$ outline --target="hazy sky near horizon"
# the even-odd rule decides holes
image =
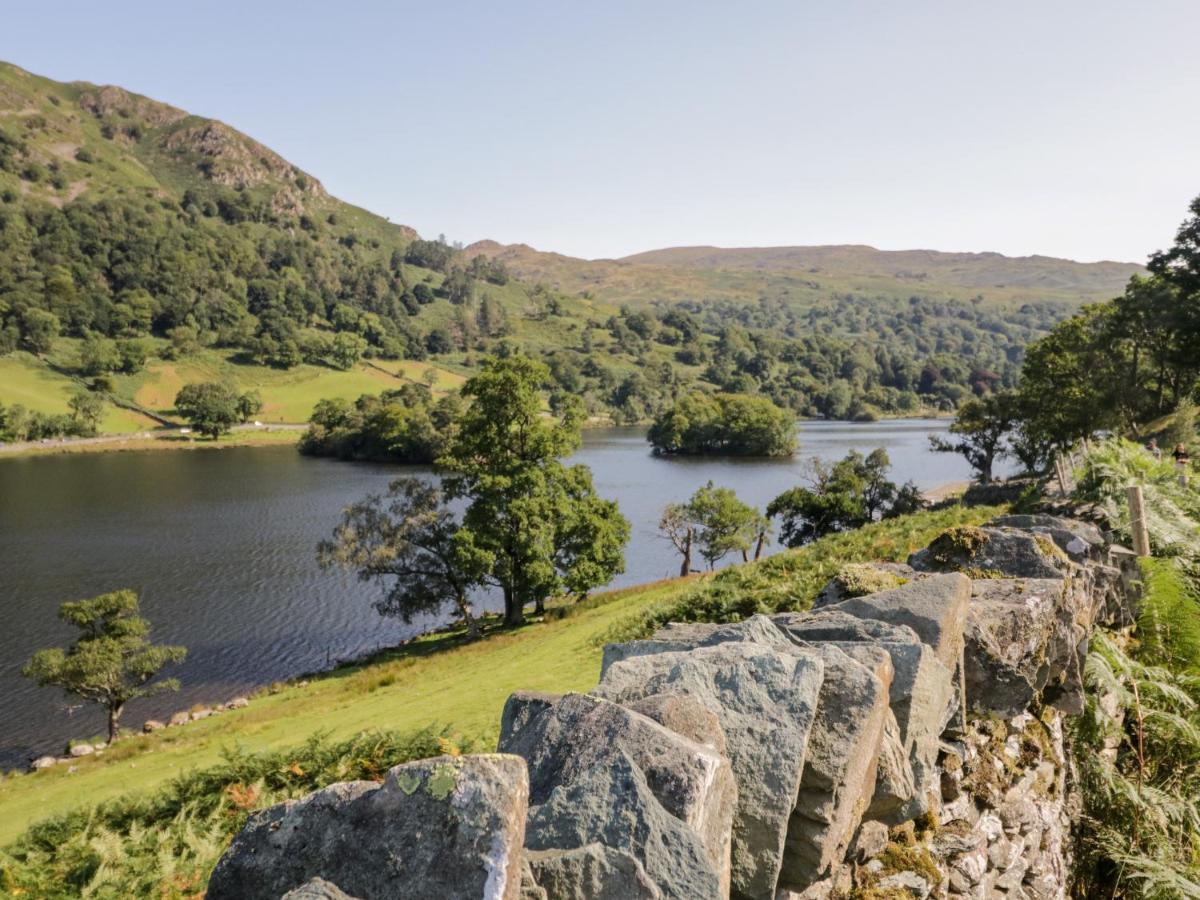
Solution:
[[[6,0],[0,4],[0,58],[54,79],[112,83],[234,125],[317,177],[336,195],[422,231],[468,242],[488,238],[588,257],[618,256],[664,246],[864,243],[887,249],[927,248],[1138,261],[1170,242],[1191,198],[1200,193],[1200,3],[1195,0],[1097,0],[734,2],[631,0],[532,2],[323,2],[260,0],[185,2]]]

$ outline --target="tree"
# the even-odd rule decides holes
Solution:
[[[20,330],[22,343],[32,352],[39,355],[47,353],[52,349],[54,340],[61,332],[61,324],[57,315],[44,310],[31,307],[24,310],[20,318]]]
[[[347,332],[340,332],[334,335],[330,351],[330,355],[335,366],[343,370],[350,370],[359,362],[368,346],[366,340],[359,335]]]
[[[562,587],[581,601],[592,588],[606,583],[625,570],[624,549],[631,536],[631,524],[621,515],[616,502],[599,497],[595,492],[590,469],[586,466],[579,465],[564,468],[561,474],[561,491],[556,499],[557,511],[557,533],[555,539],[554,564],[560,575]]]
[[[248,422],[262,410],[263,406],[263,401],[260,393],[256,389],[242,393],[237,400],[237,411],[240,421],[244,423]]]
[[[459,536],[460,525],[445,502],[440,487],[409,476],[392,480],[385,495],[373,494],[346,509],[331,539],[318,544],[318,561],[323,568],[336,566],[355,571],[361,581],[378,580],[390,581],[383,598],[375,602],[375,609],[383,616],[396,616],[407,622],[420,613],[438,614],[446,605],[452,605],[465,624],[470,638],[476,638],[481,633],[470,602],[470,591],[482,584],[491,559]]]
[[[239,395],[229,386],[214,382],[188,383],[177,394],[175,400],[176,411],[187,420],[197,431],[214,439],[227,432],[240,420]]]
[[[98,334],[92,333],[85,338],[80,346],[79,355],[79,371],[88,376],[96,376],[114,371],[120,368],[120,355],[114,342]]]
[[[144,339],[128,338],[116,341],[116,350],[119,360],[119,369],[126,374],[135,374],[144,368],[151,351],[150,347]]]
[[[1009,451],[1004,440],[1015,425],[1017,418],[1016,397],[1010,394],[993,394],[981,399],[971,400],[961,407],[948,432],[958,440],[948,440],[938,435],[930,435],[931,448],[938,452],[960,453],[975,471],[980,482],[986,484],[991,483],[995,461]]]
[[[86,600],[63,603],[58,614],[63,621],[78,628],[81,634],[68,649],[55,648],[38,651],[21,672],[43,686],[55,686],[86,701],[100,704],[107,712],[109,742],[119,737],[119,721],[125,706],[132,700],[179,688],[177,679],[153,680],[166,664],[182,662],[186,655],[185,647],[152,644],[149,639],[150,623],[139,615],[139,598],[133,590],[122,590]]]
[[[670,503],[664,508],[659,525],[659,530],[672,544],[682,556],[680,571],[680,578],[689,575],[692,571],[692,558],[695,541],[696,524],[688,504]]]
[[[759,558],[769,538],[770,522],[753,507],[739,500],[732,488],[716,487],[711,481],[697,490],[686,504],[668,504],[660,520],[660,529],[682,555],[681,576],[691,572],[692,551],[699,553],[711,570],[718,561],[732,552],[740,552],[744,561],[748,561],[753,546],[755,559]]]
[[[1078,314],[1060,323],[1046,336],[1029,347],[1023,364],[1019,406],[1031,437],[1062,448],[1097,431],[1118,424],[1124,404],[1120,401],[1129,367],[1119,336],[1114,330],[1114,308],[1106,305],[1087,306]],[[991,412],[1004,413],[1002,409],[974,406],[968,411],[967,427],[988,431],[987,420]]]
[[[865,457],[856,450],[832,465],[819,460],[812,462],[813,472],[809,485],[793,488],[773,499],[766,510],[769,517],[780,517],[782,521],[781,538],[785,546],[794,547],[834,532],[860,527],[879,518],[889,518],[915,511],[924,506],[924,497],[912,481],[899,488],[886,477],[891,465],[886,451],[879,447]]]
[[[677,398],[674,404],[655,420],[647,435],[655,453],[670,455],[713,454],[747,456],[790,456],[796,451],[795,415],[778,407],[769,398],[736,394],[707,394],[693,390]]]
[[[83,388],[78,388],[72,394],[68,402],[72,417],[86,433],[94,434],[97,430],[99,420],[104,411],[105,402],[103,396]]]
[[[565,404],[558,420],[542,416],[542,391],[549,383],[549,369],[543,364],[518,354],[488,361],[462,388],[462,396],[473,401],[460,417],[459,426],[439,464],[446,470],[443,485],[448,498],[467,500],[460,538],[492,560],[488,578],[503,589],[506,624],[517,625],[524,621],[524,607],[532,602],[540,611],[546,599],[565,585],[576,594],[605,582],[624,568],[621,548],[628,537],[628,525],[615,506],[597,498],[586,466],[564,466],[560,460],[579,446],[582,411],[576,398]],[[587,550],[581,536],[586,534],[600,541],[597,550]]]

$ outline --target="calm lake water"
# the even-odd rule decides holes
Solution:
[[[327,667],[330,663],[397,642],[439,623],[424,618],[406,624],[380,618],[370,606],[379,589],[316,567],[313,546],[330,532],[343,507],[412,468],[309,459],[286,447],[195,452],[121,453],[0,460],[0,618],[0,768],[21,766],[40,753],[59,752],[67,739],[101,732],[103,720],[96,710],[72,706],[58,691],[35,687],[18,673],[35,649],[66,643],[72,633],[55,618],[58,603],[127,587],[139,589],[157,640],[188,646],[188,661],[171,672],[183,681],[182,693],[132,703],[124,716],[126,728],[199,702],[219,702],[258,685]],[[684,500],[707,480],[735,488],[742,499],[759,506],[803,479],[812,458],[833,459],[883,445],[892,457],[892,479],[926,488],[969,477],[961,457],[928,452],[928,435],[946,428],[944,420],[896,420],[872,424],[806,423],[801,426],[801,454],[789,461],[717,459],[664,460],[651,456],[641,428],[589,430],[575,460],[591,465],[600,494],[617,500],[634,529],[626,551],[627,569],[613,584],[628,585],[677,574],[679,561],[670,545],[657,536],[656,524],[665,503]]]

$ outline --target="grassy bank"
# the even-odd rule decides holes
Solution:
[[[375,658],[257,698],[249,707],[155,734],[133,737],[101,755],[33,774],[12,775],[0,782],[0,845],[11,844],[7,863],[0,857],[0,883],[35,891],[46,873],[75,865],[62,848],[88,846],[105,864],[86,867],[87,878],[62,896],[79,896],[86,888],[108,897],[143,890],[144,865],[162,874],[153,894],[168,897],[193,894],[222,849],[234,816],[282,796],[239,781],[239,772],[268,770],[290,755],[289,765],[305,771],[304,741],[319,732],[336,742],[378,729],[412,737],[429,727],[470,748],[494,745],[502,703],[513,690],[588,691],[597,681],[603,642],[642,633],[668,617],[725,619],[780,609],[804,609],[843,563],[873,559],[901,560],[951,525],[983,522],[997,510],[953,508],[880,523],[715,575],[671,580],[599,595],[581,605],[552,609],[549,619],[467,644],[457,632],[430,636]],[[186,840],[180,837],[181,807],[170,797],[190,796],[191,810],[208,809],[203,820],[187,820]],[[325,781],[344,779],[359,763],[347,757],[341,765],[322,762]],[[186,853],[192,861],[187,877],[175,878],[175,863]],[[105,802],[96,813],[79,814],[80,804]],[[29,833],[26,829],[49,816],[52,821]],[[296,790],[317,786],[309,779],[297,782]],[[234,747],[240,755],[236,761],[222,760]]]
[[[228,349],[202,349],[182,358],[170,360],[152,357],[144,369],[134,374],[112,374],[113,395],[122,401],[174,421],[174,398],[181,387],[188,382],[217,381],[232,384],[238,392],[258,391],[264,404],[256,419],[266,423],[306,423],[317,401],[328,398],[355,399],[363,394],[375,394],[413,382],[424,383],[429,377],[436,392],[457,389],[465,379],[459,368],[442,362],[405,360],[364,360],[347,371],[307,363],[285,370],[246,362],[237,352]],[[68,399],[82,383],[70,374],[78,370],[81,340],[60,337],[45,360],[23,351],[0,357],[0,404],[19,404],[35,411],[52,414],[68,414]],[[159,425],[153,418],[110,404],[98,426],[103,434],[137,433]],[[156,353],[166,353],[166,340],[146,338]]]
[[[69,454],[172,450],[206,450],[239,447],[272,446],[296,443],[304,432],[298,428],[283,429],[241,430],[223,435],[216,440],[181,434],[176,431],[144,432],[127,435],[107,435],[96,438],[70,439],[0,448],[0,460],[36,456]]]

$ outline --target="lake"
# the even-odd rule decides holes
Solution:
[[[211,451],[87,454],[0,460],[0,723],[0,768],[22,767],[36,754],[60,752],[66,740],[102,732],[102,715],[20,677],[19,670],[37,648],[65,644],[73,632],[55,619],[58,603],[128,587],[141,590],[144,614],[153,622],[155,640],[188,646],[188,661],[171,672],[184,682],[181,693],[131,703],[123,722],[128,729],[199,702],[219,702],[257,686],[313,670],[399,641],[440,623],[420,618],[409,624],[380,618],[370,606],[380,589],[336,572],[322,572],[315,563],[314,545],[331,531],[343,507],[371,491],[382,491],[394,475],[426,469],[305,458],[289,446]],[[794,460],[664,459],[652,456],[641,428],[591,429],[573,460],[591,465],[599,494],[617,500],[633,527],[625,571],[612,586],[635,584],[678,574],[679,556],[655,529],[664,504],[684,500],[705,481],[735,488],[741,498],[760,507],[804,478],[812,458],[839,459],[849,450],[888,449],[894,481],[914,480],[922,489],[970,477],[962,458],[928,451],[928,434],[945,430],[946,420],[895,420],[865,424],[814,422],[801,424],[801,452]]]

